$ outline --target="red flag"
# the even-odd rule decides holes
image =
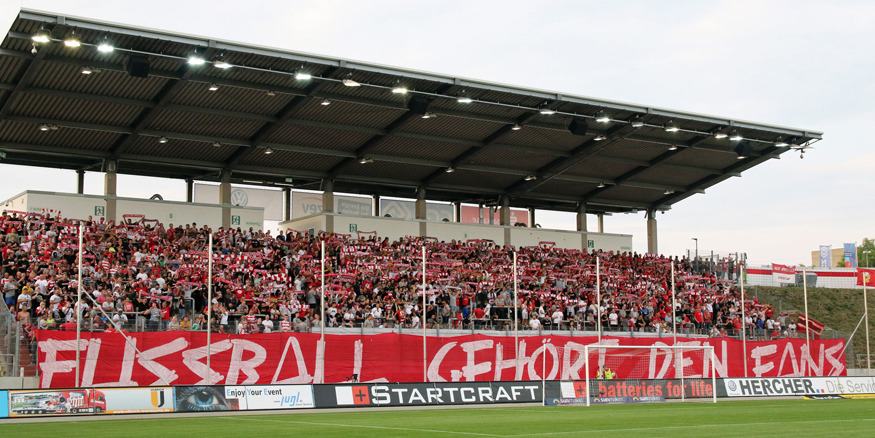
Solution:
[[[875,269],[857,268],[857,285],[862,286],[875,287]]]
[[[807,325],[810,330],[810,332],[812,339],[820,339],[824,326],[823,324],[812,319],[808,317],[807,321]],[[804,314],[799,314],[797,321],[797,330],[800,332],[806,332],[806,318]]]

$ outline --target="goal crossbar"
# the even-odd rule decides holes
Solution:
[[[703,351],[703,361],[706,357],[709,364],[712,391],[711,402],[717,403],[715,366],[716,358],[714,347],[706,345],[694,346],[682,345],[684,346],[672,346],[664,345],[660,346],[652,345],[614,345],[592,344],[584,346],[585,370],[586,400],[586,405],[590,407],[592,396],[590,393],[591,383],[591,377],[590,358],[591,354],[599,354],[599,350],[644,350],[655,351],[655,355],[671,353],[675,362],[675,370],[683,369],[683,366],[678,366],[683,360],[683,351]],[[681,401],[686,398],[685,381],[685,375],[681,372],[678,378],[681,382]],[[674,352],[680,350],[680,354]]]

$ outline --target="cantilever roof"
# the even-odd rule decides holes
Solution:
[[[518,87],[129,26],[23,9],[0,45],[0,151],[7,152],[6,163],[71,169],[104,170],[112,162],[120,173],[211,181],[219,181],[221,171],[231,171],[232,181],[317,189],[330,180],[336,192],[412,197],[422,187],[428,200],[492,203],[507,195],[511,206],[573,211],[583,206],[592,213],[668,209],[673,204],[785,152],[821,139],[823,133]],[[740,160],[735,141],[713,135],[735,131],[751,146]],[[51,33],[51,42],[34,44],[31,36],[43,28]],[[81,48],[66,47],[63,40],[72,33],[82,40]],[[109,54],[96,49],[104,38],[116,47]],[[148,73],[146,78],[130,74],[136,61]],[[187,58],[197,52],[207,63],[192,66]],[[313,76],[308,80],[294,79],[299,68]],[[408,88],[406,95],[391,92],[397,84]],[[594,120],[601,111],[612,120],[606,123]],[[362,86],[346,86],[343,79],[352,79]],[[680,128],[674,133],[664,129],[670,123]],[[474,101],[460,104],[462,94]],[[220,60],[232,66],[218,69]]]

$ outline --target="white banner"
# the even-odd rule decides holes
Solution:
[[[795,267],[790,267],[783,265],[776,264],[772,264],[772,277],[774,282],[779,284],[784,283],[795,283]]]
[[[415,201],[387,199],[380,199],[380,209],[381,215],[389,215],[393,218],[406,219],[410,220],[415,219]],[[426,220],[437,222],[444,220],[453,221],[453,206],[449,204],[426,202]]]
[[[292,191],[292,217],[296,218],[318,214],[322,212],[322,193],[296,192]],[[372,216],[372,200],[368,198],[350,196],[334,195],[334,211],[339,214],[343,214],[361,216]]]
[[[274,190],[232,186],[231,199],[231,204],[244,207],[260,207],[264,208],[264,219],[274,221],[283,221],[283,192],[280,190]],[[207,184],[195,183],[193,201],[197,203],[212,204],[219,204],[219,186]]]

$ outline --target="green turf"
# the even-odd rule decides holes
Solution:
[[[169,418],[158,415],[149,418],[127,419],[116,417],[104,420],[0,424],[0,437],[140,437],[188,437],[309,436],[322,438],[337,437],[439,437],[610,436],[732,437],[771,436],[872,436],[875,425],[875,399],[814,401],[792,400],[770,401],[727,401],[716,404],[700,403],[678,403],[598,406],[473,408],[413,410],[321,412],[286,414],[231,416],[214,414],[191,418]]]

